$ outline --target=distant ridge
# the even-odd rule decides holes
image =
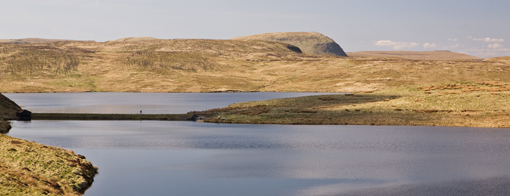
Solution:
[[[75,40],[57,39],[52,39],[34,38],[23,38],[21,39],[0,39],[0,43],[8,43],[21,44],[40,43],[61,42],[59,41],[91,41],[96,42],[92,40]]]
[[[303,53],[325,55],[344,56],[348,56],[339,45],[332,39],[322,34],[315,32],[280,32],[278,33],[268,33],[253,35],[238,37],[232,39],[235,40],[256,40],[275,41],[290,44],[299,47]]]
[[[505,56],[501,57],[497,57],[489,58],[485,59],[485,61],[505,61],[510,62],[510,56]]]
[[[416,60],[483,60],[483,58],[468,55],[444,50],[439,50],[437,51],[366,51],[352,52],[346,53],[352,57],[367,57],[384,58],[393,57],[398,58],[402,58]]]
[[[152,37],[128,37],[124,38],[121,38],[116,40],[108,41],[109,42],[132,42],[145,41],[160,40],[160,39]]]

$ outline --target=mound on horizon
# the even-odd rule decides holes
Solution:
[[[22,44],[41,43],[62,42],[60,41],[84,41],[82,40],[76,40],[58,39],[52,39],[34,38],[23,38],[21,39],[0,39],[0,43],[7,43]]]
[[[503,57],[498,57],[488,58],[483,61],[505,61],[510,62],[510,56],[501,56]]]
[[[160,40],[160,39],[152,37],[128,37],[124,38],[121,38],[116,40],[108,41],[109,42],[134,42],[145,41]]]
[[[364,57],[385,58],[392,57],[396,58],[400,58],[416,60],[483,60],[483,58],[468,55],[460,53],[457,53],[449,51],[422,51],[424,52],[418,51],[360,51],[358,52],[352,52],[346,53],[351,57]]]
[[[238,37],[232,39],[235,40],[256,40],[275,41],[290,44],[299,47],[303,53],[323,55],[344,56],[346,57],[347,55],[339,45],[332,39],[322,34],[315,32],[280,32],[278,33],[268,33],[253,35]]]

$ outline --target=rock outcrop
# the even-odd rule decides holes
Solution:
[[[5,120],[11,120],[16,119],[16,111],[21,110],[21,108],[14,102],[8,98],[1,94],[0,95],[0,133],[5,133],[9,131],[11,127],[9,123]]]
[[[279,33],[268,33],[246,36],[241,37],[233,38],[233,40],[258,40],[275,41],[290,44],[299,47],[303,53],[312,54],[325,55],[344,56],[348,56],[339,45],[332,39],[322,34],[315,32],[281,32]]]

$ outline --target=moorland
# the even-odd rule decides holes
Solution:
[[[510,109],[510,56],[485,59],[447,51],[411,52],[402,51],[392,52],[367,52],[347,53],[348,57],[317,51],[327,49],[324,45],[332,41],[328,38],[316,38],[322,34],[312,33],[286,34],[289,38],[284,40],[280,33],[263,36],[250,36],[227,40],[182,39],[168,40],[147,37],[122,39],[104,42],[82,41],[60,41],[36,42],[0,43],[0,92],[152,92],[242,92],[259,91],[282,92],[332,92],[355,93],[351,96],[334,95],[330,97],[300,98],[251,103],[239,103],[223,109],[206,111],[202,114],[218,113],[228,117],[225,122],[242,123],[316,124],[428,125],[447,126],[507,127]],[[322,43],[314,45],[309,43],[310,39]]]

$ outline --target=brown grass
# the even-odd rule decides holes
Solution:
[[[376,91],[403,85],[428,85],[441,83],[497,81],[510,83],[509,62],[503,58],[483,61],[471,60],[417,60],[397,58],[357,57],[335,57],[297,53],[287,48],[286,44],[265,41],[215,40],[184,40],[134,39],[134,41],[115,41],[103,43],[89,42],[60,42],[29,44],[0,44],[0,92],[81,92],[85,91],[110,92],[206,92],[227,90],[248,91],[307,92],[355,92]]]
[[[402,87],[396,87],[368,94],[346,94],[322,96],[314,96],[241,103],[233,104],[227,107],[203,112],[214,116],[220,115],[226,119],[219,121],[225,123],[285,124],[314,124],[369,125],[409,125],[432,126],[458,126],[481,127],[510,127],[510,89],[507,89],[500,94],[494,94],[489,91],[501,88],[500,86],[490,86],[493,82],[481,82],[480,84],[474,83],[453,83],[433,85]],[[463,91],[459,86],[486,89],[481,91]],[[425,88],[432,87],[429,94],[423,94]],[[217,119],[212,118],[205,121],[218,123]],[[252,111],[260,111],[261,106],[267,110],[263,112],[249,112]],[[450,88],[456,88],[455,93]],[[440,86],[448,88],[435,88]]]
[[[464,54],[447,51],[427,51],[423,52],[411,51],[360,51],[358,52],[352,52],[346,53],[351,57],[361,57],[384,58],[399,58],[417,60],[443,60],[441,61],[448,60],[484,60],[481,58]]]

